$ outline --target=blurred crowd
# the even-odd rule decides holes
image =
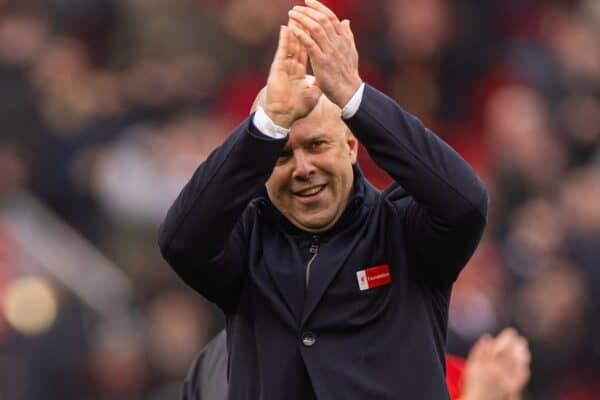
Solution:
[[[0,399],[31,400],[38,399],[159,400],[176,398],[186,371],[198,351],[224,324],[217,310],[179,282],[159,256],[155,233],[170,204],[197,166],[248,113],[253,98],[265,82],[280,25],[285,23],[292,0],[0,0]],[[532,353],[532,377],[525,400],[583,400],[600,398],[600,99],[600,0],[325,0],[340,17],[349,18],[358,43],[362,78],[394,98],[406,109],[416,115],[461,153],[485,180],[492,197],[487,231],[479,248],[456,284],[451,305],[448,339],[449,352],[463,356],[483,332],[495,333],[512,324],[529,340]],[[127,295],[113,311],[100,312],[73,281],[60,274],[62,258],[37,257],[39,247],[13,227],[25,207],[24,196],[34,196],[43,209],[94,247],[131,285]],[[109,297],[111,281],[94,276],[85,261],[69,266],[83,283],[95,289],[95,298]],[[39,233],[51,237],[59,253],[70,254],[76,248],[67,233],[40,223]],[[361,151],[360,167],[375,184],[383,188],[391,181]]]

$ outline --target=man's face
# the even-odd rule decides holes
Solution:
[[[356,163],[357,149],[357,142],[340,118],[340,109],[323,97],[313,111],[306,118],[296,121],[292,126],[288,141],[274,168],[272,174],[266,184],[267,191],[270,199],[280,212],[298,228],[311,232],[319,232],[331,228],[342,214],[347,204],[353,183],[353,175],[352,164]]]

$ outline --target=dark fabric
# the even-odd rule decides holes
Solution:
[[[184,388],[182,400],[226,400],[228,391],[227,376],[227,362],[226,331],[221,331],[214,339],[210,341],[192,365],[184,382]],[[460,399],[462,378],[465,366],[465,360],[456,356],[446,355],[446,381],[451,398],[456,399]]]
[[[184,382],[181,400],[226,400],[228,391],[227,376],[227,359],[226,336],[225,331],[221,331],[217,336],[210,341],[191,367]]]
[[[249,119],[243,122],[224,143],[199,167],[170,210],[158,236],[162,254],[186,282],[225,311],[229,360],[229,399],[302,400],[312,397],[319,399],[448,399],[444,360],[448,307],[452,283],[475,249],[484,229],[487,210],[487,189],[458,154],[388,97],[367,85],[359,111],[346,123],[375,160],[397,182],[382,194],[373,188],[355,167],[354,193],[342,217],[330,230],[319,235],[320,250],[312,265],[308,288],[297,272],[305,267],[297,244],[314,236],[298,230],[281,215],[265,195],[264,185],[286,140],[271,140],[260,134]],[[382,264],[388,264],[393,282],[388,285],[360,291],[356,272]],[[308,333],[314,340],[308,346],[303,339]]]

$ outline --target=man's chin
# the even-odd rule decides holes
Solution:
[[[302,216],[295,218],[291,220],[294,224],[301,229],[312,233],[316,233],[324,231],[330,228],[335,222],[333,217],[329,215],[314,215]]]

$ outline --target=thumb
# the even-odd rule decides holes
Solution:
[[[318,85],[315,82],[304,90],[303,97],[304,97],[306,102],[312,106],[313,109],[316,104],[317,104],[319,99],[322,94],[322,92]]]

